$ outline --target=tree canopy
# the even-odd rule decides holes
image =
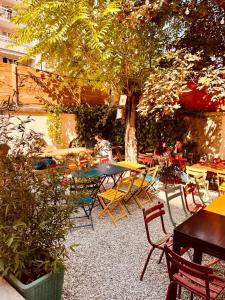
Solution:
[[[159,110],[173,111],[179,96],[181,89],[185,88],[185,80],[200,80],[202,86],[212,81],[209,91],[218,95],[218,87],[220,95],[219,100],[223,96],[225,89],[224,77],[214,75],[224,73],[225,33],[225,8],[224,1],[218,0],[144,0],[114,0],[110,1],[98,0],[69,0],[65,1],[57,0],[23,0],[18,9],[19,14],[13,21],[21,25],[14,37],[17,44],[33,44],[24,59],[26,59],[41,53],[41,61],[47,61],[50,67],[60,74],[70,76],[76,79],[78,85],[90,85],[105,91],[111,91],[111,97],[117,97],[123,90],[131,94],[134,90],[144,92],[144,101],[141,110],[151,114]],[[189,56],[198,56],[194,64],[181,59]],[[174,58],[181,53],[186,53],[183,57],[171,61],[171,54]],[[172,63],[168,65],[168,56]],[[179,60],[180,66],[176,66]]]
[[[18,8],[19,15],[13,20],[18,24],[24,24],[18,30],[14,37],[17,44],[28,44],[33,43],[33,47],[28,48],[28,52],[24,59],[29,58],[37,54],[41,54],[41,60],[47,62],[51,68],[60,74],[70,76],[76,78],[79,84],[91,85],[102,90],[111,89],[113,93],[120,93],[124,88],[128,90],[131,86],[139,89],[151,67],[153,57],[158,55],[158,50],[163,45],[166,35],[155,23],[147,23],[140,28],[133,28],[124,24],[118,16],[122,9],[122,5],[123,1],[96,1],[74,0],[61,1],[59,0],[52,1],[46,0],[24,0]]]

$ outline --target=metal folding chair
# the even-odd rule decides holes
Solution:
[[[167,292],[166,300],[177,300],[177,295],[174,294],[178,285],[179,291],[178,296],[180,300],[181,298],[181,287],[187,290],[191,293],[191,298],[192,300],[194,295],[198,296],[203,299],[208,300],[212,300],[217,298],[225,288],[225,278],[213,274],[213,269],[206,266],[204,266],[188,261],[174,252],[165,244],[165,251],[167,263],[168,272],[170,281]]]
[[[162,259],[164,252],[164,245],[166,244],[170,246],[172,245],[172,235],[167,233],[165,227],[164,223],[163,216],[165,213],[164,207],[163,203],[158,202],[158,204],[146,210],[144,208],[143,211],[144,220],[146,231],[148,241],[151,246],[148,256],[141,274],[140,279],[141,280],[143,280],[144,275],[149,262],[151,256],[154,250],[157,249],[161,250],[162,252],[159,259],[158,263],[160,263]],[[149,227],[149,223],[158,218],[160,218],[160,221],[163,234],[163,237],[157,241],[153,241],[150,234]]]
[[[193,214],[197,212],[207,206],[205,205],[200,198],[201,203],[197,202],[195,198],[195,184],[194,184],[190,182],[183,186],[183,191],[185,203],[186,210],[191,214]],[[190,196],[192,197],[189,197]]]
[[[188,217],[188,215],[186,211],[185,206],[182,190],[180,185],[178,185],[176,186],[168,187],[165,189],[166,201],[169,214],[170,220],[173,226],[175,227],[178,225],[176,221],[175,221],[172,213],[171,202],[172,201],[174,201],[174,199],[179,199],[180,203],[181,202],[184,213],[186,218]]]
[[[130,192],[133,182],[132,178],[131,177],[128,181],[127,178],[124,178],[120,179],[115,188],[109,189],[97,195],[100,203],[104,209],[99,213],[98,217],[100,218],[104,216],[107,213],[114,224],[120,219],[128,216],[126,208],[124,206],[123,201],[127,196]],[[120,188],[124,183],[125,180],[127,185],[128,183],[128,188],[125,192],[121,191],[120,192]],[[113,213],[116,209],[120,212],[118,216],[114,216]]]
[[[207,178],[207,170],[205,169],[200,169],[189,166],[186,167],[186,172],[188,177],[188,181],[193,183],[197,185],[196,186],[199,196],[203,202],[209,200],[209,195],[208,191],[209,187],[209,181],[205,178]],[[204,189],[203,198],[200,192],[200,188],[202,188]]]
[[[225,171],[218,171],[217,174],[217,182],[219,195],[221,195],[225,194]]]

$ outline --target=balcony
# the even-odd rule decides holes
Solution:
[[[9,20],[16,15],[16,12],[11,9],[12,8],[7,8],[3,6],[0,6],[0,17],[6,20],[7,20],[11,21]]]
[[[27,45],[11,47],[7,46],[12,42],[10,38],[10,36],[6,35],[1,35],[0,33],[0,52],[11,53],[11,54],[15,54],[20,56],[26,53],[26,49]]]

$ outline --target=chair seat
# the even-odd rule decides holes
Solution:
[[[172,246],[173,243],[172,234],[166,234],[163,238],[159,239],[155,244],[156,245],[160,247],[160,246],[164,246],[166,243],[168,247]]]
[[[197,204],[196,203],[195,207],[191,208],[191,210],[190,210],[192,214],[193,214],[206,207],[206,205],[200,204],[201,203]]]
[[[107,201],[112,201],[116,199],[119,199],[123,197],[125,193],[120,191],[118,191],[114,189],[110,189],[106,191],[99,194],[98,195],[104,199],[109,200]]]
[[[80,205],[85,204],[90,204],[94,203],[95,199],[93,197],[89,196],[83,196],[85,197],[81,197],[79,200],[79,204],[82,204]]]
[[[124,193],[128,190],[129,186],[128,184],[124,184],[120,186],[119,191],[124,192]],[[138,190],[138,187],[133,185],[131,188],[130,192],[133,194],[134,193]]]
[[[137,187],[145,187],[149,184],[145,179],[143,182],[143,179],[139,178],[135,180],[134,181],[133,185]]]
[[[224,190],[225,190],[225,182],[223,182],[223,183],[219,185],[219,189]]]
[[[159,182],[159,178],[154,178],[150,175],[146,175],[145,180],[148,182],[154,181],[152,182],[157,183]]]
[[[179,271],[179,272],[173,275],[173,278],[179,282],[181,282],[185,287],[191,291],[193,291],[197,292],[199,296],[204,297],[206,296],[205,281],[195,277],[183,271]],[[215,278],[209,283],[210,295],[210,299],[216,299],[216,298],[222,291],[225,287],[225,282],[219,279]],[[195,287],[197,283],[198,287]]]

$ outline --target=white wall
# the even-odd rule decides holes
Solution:
[[[40,114],[31,116],[32,121],[26,124],[26,130],[33,130],[37,133],[41,133],[42,134],[44,139],[47,143],[49,145],[56,146],[51,139],[48,134],[47,118],[47,114],[45,113],[41,114],[40,112]],[[76,133],[75,128],[76,124],[75,120],[75,116],[72,114],[62,114],[61,116],[61,120],[62,132],[61,139],[63,146],[67,148],[71,140],[76,137]],[[14,120],[14,124],[19,123],[19,122],[18,118],[22,120],[26,120],[29,115],[24,113],[25,114],[16,114]]]

